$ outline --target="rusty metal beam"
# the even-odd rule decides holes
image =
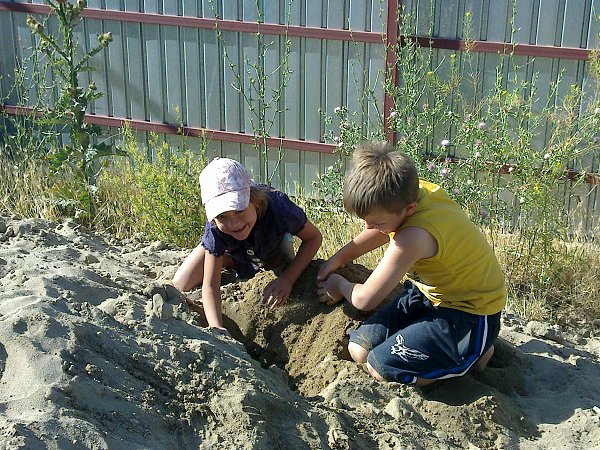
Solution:
[[[391,23],[390,15],[395,14],[393,7],[388,6],[387,36],[381,33],[289,25],[256,23],[210,18],[202,18],[146,13],[88,8],[83,12],[82,17],[100,20],[107,20],[209,29],[254,33],[258,32],[269,35],[283,35],[308,38],[338,40],[379,44],[392,43],[399,39],[401,43],[406,39],[413,39],[421,45],[441,49],[464,51],[469,45],[472,52],[511,54],[577,60],[589,60],[590,50],[585,48],[563,47],[483,41],[472,41],[468,43],[460,39],[434,38],[418,36],[399,37],[395,15]],[[33,14],[48,14],[52,11],[48,6],[39,4],[0,2],[0,11],[8,11]],[[390,0],[388,4],[400,6],[402,0]]]

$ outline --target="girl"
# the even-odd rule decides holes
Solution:
[[[173,285],[182,291],[187,291],[202,283],[202,299],[205,313],[209,326],[228,334],[222,324],[222,309],[220,293],[222,268],[234,268],[240,278],[250,278],[260,269],[273,269],[285,263],[290,263],[277,279],[268,284],[263,293],[263,300],[270,309],[282,305],[287,301],[293,285],[319,249],[322,239],[320,231],[308,220],[304,211],[292,202],[287,195],[268,186],[255,184],[243,166],[236,161],[226,158],[216,158],[205,167],[200,176],[201,195],[207,218],[206,228],[201,242],[184,261],[174,276]],[[293,234],[302,240],[296,255],[293,250]]]

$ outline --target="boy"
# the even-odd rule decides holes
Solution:
[[[350,333],[349,352],[356,362],[365,363],[370,374],[379,380],[395,381],[420,386],[445,378],[460,376],[472,369],[483,369],[493,354],[493,344],[499,332],[501,311],[506,303],[506,291],[503,273],[493,252],[483,235],[456,203],[438,186],[419,179],[413,161],[386,142],[369,142],[355,149],[351,168],[344,186],[344,204],[346,211],[365,220],[365,229],[322,265],[317,277],[319,301],[331,304],[345,298],[360,310],[371,310],[377,307],[406,275],[405,291],[399,298],[379,310],[357,329]],[[380,263],[363,284],[351,283],[333,271],[389,241],[389,245]]]

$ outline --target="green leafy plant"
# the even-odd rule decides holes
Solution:
[[[161,142],[158,135],[152,134],[149,145],[149,153],[155,156],[150,160],[146,149],[139,146],[130,127],[126,125],[121,131],[121,143],[131,158],[124,158],[102,172],[98,184],[102,208],[97,216],[103,220],[97,225],[121,235],[129,235],[140,233],[151,239],[155,239],[185,247],[193,247],[200,241],[206,219],[200,198],[199,175],[205,164],[205,143],[204,139],[199,154],[194,154],[183,146],[178,149],[173,149],[165,142]]]
[[[75,5],[66,0],[46,1],[58,21],[57,37],[47,31],[46,27],[32,16],[28,16],[27,24],[37,39],[37,46],[33,50],[45,55],[47,64],[57,80],[56,85],[59,91],[58,98],[51,104],[41,105],[39,123],[43,126],[60,127],[68,129],[70,143],[51,147],[46,155],[46,161],[54,174],[64,174],[65,170],[73,175],[79,183],[75,191],[62,191],[66,199],[74,201],[90,221],[96,211],[96,182],[101,166],[98,161],[103,157],[124,154],[121,150],[105,142],[100,142],[98,138],[101,134],[101,127],[85,122],[85,113],[89,106],[102,96],[93,82],[85,87],[80,86],[82,73],[94,70],[89,64],[94,56],[107,47],[112,40],[111,32],[98,35],[98,45],[80,56],[77,50],[78,46],[74,34],[74,28],[80,24],[82,14],[88,3],[84,0],[77,0]],[[40,84],[39,89],[49,88]],[[59,193],[61,188],[57,184]]]
[[[481,226],[499,255],[507,274],[512,299],[523,298],[539,300],[540,293],[552,291],[557,279],[563,278],[555,261],[566,261],[566,243],[573,234],[573,214],[566,206],[570,199],[576,202],[586,174],[586,162],[598,148],[597,130],[600,124],[600,105],[596,91],[583,92],[579,86],[564,87],[560,75],[545,99],[538,95],[536,76],[527,81],[518,75],[526,72],[511,54],[501,56],[494,86],[487,91],[483,89],[482,77],[470,51],[472,44],[469,31],[472,27],[472,16],[468,11],[464,18],[466,49],[461,54],[440,52],[407,39],[392,45],[395,64],[384,81],[384,91],[393,99],[393,107],[386,121],[396,138],[396,147],[413,158],[422,178],[439,184],[464,207],[475,223]],[[317,190],[323,200],[333,199],[336,206],[340,204],[345,162],[359,141],[382,137],[383,130],[365,136],[363,124],[354,122],[353,116],[342,107],[335,111],[339,116],[339,130],[329,131],[326,137],[339,145],[339,161],[319,179]],[[415,18],[401,13],[398,18],[402,36],[413,35]],[[590,77],[597,76],[598,60],[593,53],[590,62]],[[540,137],[545,135],[547,144],[540,146]]]

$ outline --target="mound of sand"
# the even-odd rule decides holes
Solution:
[[[590,324],[568,332],[555,325],[522,321],[506,312],[496,353],[485,371],[419,388],[375,381],[348,359],[344,344],[346,333],[366,316],[346,304],[327,307],[316,302],[315,277],[320,261],[314,261],[296,285],[287,304],[272,311],[261,305],[260,292],[275,275],[266,271],[247,281],[236,280],[223,286],[226,323],[236,340],[207,330],[199,307],[187,304],[175,289],[166,285],[187,252],[156,242],[119,241],[92,233],[73,222],[0,219],[0,448],[115,449],[274,448],[525,448],[600,448],[600,324]],[[369,275],[363,267],[351,265],[344,274],[358,281]],[[189,301],[199,301],[200,291],[189,293]]]

